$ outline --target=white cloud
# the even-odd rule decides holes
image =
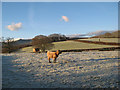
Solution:
[[[69,20],[67,16],[62,16],[62,19],[66,22],[70,21]]]
[[[12,23],[12,24],[7,26],[8,29],[12,31],[14,31],[20,29],[22,27],[22,23],[20,22],[18,23],[14,24],[16,23]]]

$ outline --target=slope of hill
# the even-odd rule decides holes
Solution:
[[[111,48],[115,47],[115,48],[119,46],[115,45],[111,45],[113,46],[109,45],[104,45],[91,43],[87,44],[89,43],[80,42],[72,41],[62,41],[60,42],[54,42],[53,44],[55,45],[54,48],[53,48],[48,51],[54,51],[59,50],[66,51],[64,50],[70,51],[68,50],[72,50],[76,51],[74,50],[87,49],[93,49],[106,48]],[[33,52],[33,48],[31,45],[30,47],[26,47],[19,49],[21,50],[16,51],[16,53],[29,53]]]
[[[102,35],[94,36],[94,37],[107,38],[120,38],[120,30],[116,31],[115,31],[111,33],[108,32]]]
[[[90,32],[86,34],[76,34],[66,35],[67,37],[74,38],[78,38],[87,37],[91,37],[95,36],[102,35],[106,33],[111,33],[115,31],[96,31],[94,32]]]
[[[106,33],[112,33],[114,31],[104,31],[98,30],[100,31],[92,32],[88,33],[87,35],[91,36],[92,35],[97,36],[98,35],[102,35]]]
[[[15,41],[15,45],[19,45],[30,44],[32,40],[30,39],[20,39]]]

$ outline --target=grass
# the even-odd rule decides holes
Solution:
[[[110,45],[106,45],[92,44],[85,43],[73,41],[64,41],[62,42],[56,42],[54,43],[55,47],[51,50],[59,50],[57,49],[62,50],[66,50],[79,49],[89,49],[98,48],[111,47],[115,47]]]
[[[28,53],[33,52],[33,47],[31,45],[30,47],[26,47],[21,49],[15,52],[19,52],[17,53],[22,52]]]
[[[106,45],[92,44],[85,43],[73,41],[62,41],[60,42],[54,42],[53,44],[55,45],[53,49],[52,49],[49,51],[56,50],[66,50],[79,49],[88,49],[99,48],[112,47],[118,47],[113,45],[112,46],[110,45]],[[33,52],[32,49],[33,51],[33,47],[27,47],[23,48],[16,52],[27,52],[25,53]]]
[[[94,51],[90,52],[67,52],[61,53],[57,59],[57,63],[53,63],[53,59],[52,61],[51,59],[52,63],[48,63],[48,59],[47,58],[46,53],[35,54],[33,53],[24,53],[6,54],[2,54],[3,58],[3,88],[45,88],[43,87],[50,88],[54,87],[56,88],[60,87],[61,88],[67,88],[65,87],[74,88],[99,88],[97,87],[106,88],[110,88],[119,87],[118,85],[118,81],[117,77],[119,77],[118,72],[118,66],[119,68],[118,62],[120,59],[118,59],[118,51],[100,51],[102,52],[97,51]],[[11,58],[8,57],[13,57]],[[57,81],[56,79],[57,77]]]
[[[100,41],[103,42],[113,42],[118,43],[118,39],[120,38],[100,38]],[[94,41],[99,41],[99,38],[92,38],[90,39],[79,39],[77,40],[81,40]]]

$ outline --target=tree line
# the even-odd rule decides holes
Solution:
[[[42,35],[38,35],[33,38],[32,37],[32,42],[28,44],[20,45],[16,45],[15,42],[17,41],[14,41],[14,38],[9,38],[11,37],[3,38],[5,37],[0,38],[1,41],[0,44],[2,47],[2,51],[1,49],[2,53],[10,53],[24,47],[27,47],[32,45],[34,48],[38,48],[42,51],[40,52],[45,52],[45,50],[48,50],[53,48],[54,46],[55,45],[51,43],[53,42],[64,41],[68,39],[69,38],[64,35],[60,34],[52,34],[48,36]]]
[[[32,40],[32,44],[34,48],[38,48],[42,51],[40,52],[45,52],[45,50],[48,50],[53,48],[54,46],[54,44],[52,42],[64,41],[68,39],[65,35],[57,34],[52,34],[48,36],[41,35],[35,36]]]

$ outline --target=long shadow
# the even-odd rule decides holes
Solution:
[[[11,64],[12,60],[13,60],[17,59],[12,57],[13,56],[2,56],[2,88],[6,87],[6,88],[10,87],[9,80],[9,76],[8,78],[9,74],[11,77],[10,72],[11,74],[10,69],[14,68],[12,66],[12,62]]]
[[[19,68],[18,67],[14,67],[14,65],[19,65],[17,62],[17,64],[11,61],[13,61],[17,59],[17,58],[13,56],[2,56],[2,63],[3,61],[2,66],[2,89],[15,88],[55,88],[59,87],[60,83],[61,84],[60,82],[56,82],[57,79],[55,78],[58,76],[48,76],[47,73],[41,72],[41,76],[42,75],[44,76],[40,77],[39,76],[37,77],[33,76],[35,75],[32,71],[32,73],[19,70]],[[50,81],[53,79],[53,82]],[[35,81],[38,80],[40,81]]]
[[[18,74],[13,71],[18,69],[16,68],[14,68],[13,65],[14,65],[12,61],[18,59],[16,57],[10,56],[2,56],[2,88],[9,88],[13,85],[12,84],[14,81],[13,75],[14,75],[18,76],[16,75]]]
[[[62,88],[62,85],[64,88],[64,86],[69,88],[70,85],[74,83],[69,84],[71,83],[67,82],[69,83],[61,83],[61,80],[64,76],[64,79],[70,77],[67,75],[57,75],[53,76],[55,75],[50,76],[46,74],[48,73],[44,73],[44,76],[42,72],[41,71],[41,75],[43,75],[43,77],[35,77],[33,74],[35,73],[31,74],[30,72],[20,71],[18,67],[14,67],[14,65],[20,65],[13,62],[11,62],[19,58],[17,58],[13,56],[2,56],[2,63],[3,61],[2,68],[2,74],[3,78],[2,76],[3,84],[2,82],[3,88],[3,89],[6,88],[55,88],[53,87],[58,88]],[[71,73],[70,76],[81,76],[81,74],[75,74]],[[81,80],[75,80],[77,86],[78,84],[78,83],[82,85],[80,81]],[[93,59],[90,60],[93,61],[98,61],[98,59]],[[35,81],[38,79],[40,81]],[[110,58],[105,58],[108,59],[112,59]],[[115,59],[119,59],[117,58],[112,58]],[[105,60],[103,59],[99,59],[100,60]],[[53,81],[53,82],[51,81],[52,79]],[[89,71],[88,74],[89,76]],[[71,77],[70,79],[72,80]],[[41,79],[42,78],[44,79]]]
[[[106,58],[102,59],[95,59],[83,60],[79,60],[82,61],[101,61],[113,59],[115,60],[120,59],[120,58]]]
[[[16,65],[20,65],[13,62],[11,62],[17,59],[17,58],[13,56],[2,56],[2,87],[3,89],[8,88],[29,88],[30,84],[29,86],[27,81],[25,85],[25,80],[30,80],[30,78],[32,82],[32,78],[30,77],[34,77],[30,74],[19,70],[19,68],[13,66]]]

